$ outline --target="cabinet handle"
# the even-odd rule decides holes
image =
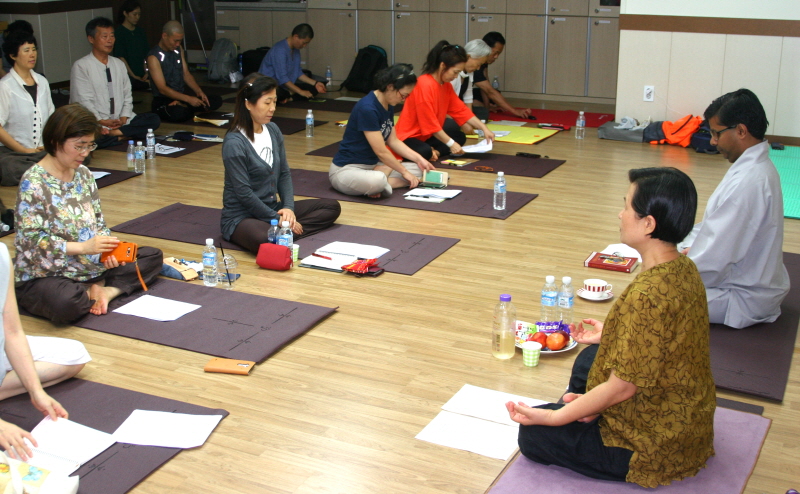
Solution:
[[[552,20],[551,18],[550,22],[551,24],[555,24],[555,20]]]
[[[595,11],[595,13],[599,13],[600,11],[600,10],[596,8]]]
[[[476,17],[474,16],[472,16],[471,19],[471,21],[476,21]]]
[[[473,4],[470,8],[473,10],[477,7]]]
[[[399,8],[400,6],[401,8],[401,5],[398,1],[395,6]]]
[[[348,1],[347,6],[351,6],[352,4],[353,3],[349,2]]]
[[[348,17],[352,18],[353,14],[352,13],[348,13]]]
[[[554,11],[552,12],[556,11],[556,8],[555,7],[551,7],[551,11]]]
[[[397,14],[396,17],[397,19],[401,19],[401,15],[399,14]]]
[[[599,21],[595,21],[594,23],[595,25],[599,25],[600,24]]]

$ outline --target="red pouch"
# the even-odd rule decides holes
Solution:
[[[286,246],[266,243],[260,245],[256,260],[256,264],[262,268],[273,270],[289,270],[293,265],[291,249]]]

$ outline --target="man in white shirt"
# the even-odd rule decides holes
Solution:
[[[709,123],[712,136],[711,142],[732,165],[708,201],[703,218],[680,245],[698,267],[707,291],[710,322],[741,328],[758,323],[775,321],[781,312],[780,306],[790,287],[790,281],[783,260],[783,200],[779,175],[769,156],[769,144],[764,138],[768,123],[764,110],[756,95],[746,88],[717,97],[706,110],[704,116]]]
[[[158,129],[161,119],[154,113],[145,113],[137,116],[133,111],[131,86],[124,63],[116,57],[111,56],[115,40],[113,22],[107,18],[100,17],[90,20],[86,27],[87,38],[92,47],[92,52],[76,61],[72,67],[70,81],[70,103],[80,103],[96,116],[103,129],[103,135],[95,137],[99,148],[112,146],[123,140],[144,140],[148,129]]]

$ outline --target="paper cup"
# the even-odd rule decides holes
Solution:
[[[540,343],[533,341],[527,341],[521,344],[523,356],[523,361],[524,365],[529,367],[533,367],[538,365],[542,347]]]

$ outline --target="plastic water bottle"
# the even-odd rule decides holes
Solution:
[[[150,168],[155,165],[156,159],[156,143],[155,134],[153,133],[153,129],[148,129],[146,136],[146,152],[147,168]]]
[[[243,54],[239,54],[238,56],[238,60],[239,72],[243,74]]]
[[[545,322],[560,321],[557,304],[558,292],[555,282],[555,276],[550,275],[546,277],[546,281],[542,289],[541,296],[541,317],[540,321]]]
[[[134,171],[137,173],[145,173],[145,148],[141,141],[137,141],[134,151],[135,157],[135,162]]]
[[[134,171],[135,167],[135,148],[133,139],[128,141],[127,158],[127,167],[129,171]]]
[[[332,75],[331,66],[327,66],[325,76],[327,80],[326,85],[329,88],[332,84]]]
[[[559,289],[558,296],[558,309],[560,313],[560,320],[568,324],[573,323],[574,292],[574,289],[571,284],[572,279],[568,276],[564,276],[562,279],[562,284]]]
[[[278,221],[277,219],[272,219],[270,222],[271,225],[268,231],[268,242],[273,244],[277,243],[277,237],[279,232]]]
[[[499,299],[499,303],[495,306],[492,333],[492,352],[493,356],[499,359],[509,359],[513,357],[515,353],[515,346],[516,334],[515,330],[516,322],[516,311],[515,307],[511,302],[511,296],[507,294],[502,294]]]
[[[575,139],[584,139],[585,135],[585,131],[586,121],[585,116],[583,111],[580,111],[578,117],[576,121],[575,130]]]
[[[314,118],[313,111],[309,108],[306,118],[306,128],[305,137],[314,137]]]
[[[493,79],[491,86],[496,90],[499,90],[500,86],[498,76],[495,76]]]
[[[5,232],[9,231],[10,230],[10,226],[0,221],[0,231]]]
[[[290,225],[289,221],[283,221],[277,237],[277,244],[287,246],[291,251],[293,243],[293,234],[289,226]]]
[[[208,238],[202,254],[203,274],[204,285],[207,286],[212,287],[216,286],[218,281],[217,262],[217,252],[212,239]]]
[[[494,186],[494,202],[493,206],[495,210],[506,210],[506,181],[504,176],[504,172],[501,171],[497,173],[497,177]]]

